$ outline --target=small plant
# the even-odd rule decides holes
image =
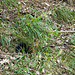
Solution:
[[[1,42],[3,48],[6,44],[7,47],[10,46],[10,42],[8,37],[6,37],[3,35],[1,35],[0,38],[1,38],[0,42]]]
[[[54,20],[59,23],[61,24],[62,22],[63,24],[66,23],[66,24],[69,23],[73,24],[74,22],[75,17],[75,13],[68,8],[66,7],[60,7],[62,6],[58,7],[56,9],[56,7],[52,10],[53,16],[53,20]]]
[[[36,39],[40,40],[38,41],[43,43],[44,39],[46,39],[48,34],[48,33],[46,29],[48,26],[45,28],[41,20],[42,17],[41,16],[33,17],[32,15],[28,14],[24,17],[25,16],[21,16],[18,20],[18,18],[16,18],[16,25],[15,27],[12,23],[11,26],[12,27],[10,27],[12,31],[11,32],[17,36],[20,40],[24,42],[28,42],[30,45],[31,41],[33,45],[34,43],[35,38]],[[14,33],[13,31],[14,28]]]
[[[13,7],[17,7],[18,8],[19,7],[17,1],[15,0],[1,0],[0,3],[1,3],[1,7],[4,8],[12,9]]]
[[[71,44],[75,45],[75,34],[73,34],[69,37],[70,41],[69,44]]]

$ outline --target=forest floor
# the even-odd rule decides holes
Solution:
[[[0,1],[0,37],[1,35],[0,40],[0,75],[33,75],[74,75],[75,73],[75,14],[73,15],[74,16],[72,20],[68,19],[68,21],[66,22],[62,21],[61,17],[62,18],[61,14],[58,14],[58,17],[55,17],[52,12],[52,11],[59,10],[56,8],[67,8],[74,12],[75,13],[75,8],[74,6],[71,6],[66,3],[67,2],[62,2],[58,1],[58,2],[51,0],[24,0],[18,0],[17,5],[16,2],[12,2],[8,0],[7,1],[7,3],[5,3],[5,0],[2,1]],[[37,12],[38,16],[42,16],[43,14],[44,18],[46,18],[52,22],[51,24],[50,22],[52,28],[50,32],[51,33],[50,38],[50,42],[49,40],[48,44],[50,48],[50,51],[42,53],[41,51],[38,53],[32,53],[32,57],[28,54],[26,54],[26,57],[22,56],[21,52],[20,54],[15,53],[15,49],[16,39],[18,37],[14,36],[14,35],[9,28],[11,26],[11,22],[15,27],[16,25],[16,20],[13,18],[18,18],[27,14],[32,14],[30,15],[35,16],[35,9]],[[5,44],[7,43],[7,42],[11,44],[11,47]],[[4,39],[4,46],[2,46],[2,43]],[[46,24],[44,20],[42,20],[44,24]],[[55,37],[52,35],[55,34]],[[60,16],[61,18],[57,18]],[[46,42],[45,45],[47,44]],[[4,3],[2,2],[4,1]],[[19,8],[18,6],[19,4]],[[49,32],[49,29],[48,30]]]

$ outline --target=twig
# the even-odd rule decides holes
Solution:
[[[75,33],[75,31],[58,31],[58,33]]]

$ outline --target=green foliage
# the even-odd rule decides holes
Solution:
[[[18,4],[16,0],[1,0],[0,3],[1,7],[4,8],[12,9],[13,7],[17,8],[15,7],[19,8]]]
[[[73,24],[74,23],[75,15],[74,11],[73,11],[66,7],[60,7],[62,6],[58,7],[56,9],[56,7],[52,10],[53,16],[53,20],[54,20],[59,23],[62,24],[63,23],[68,24],[69,23]]]
[[[73,34],[69,37],[68,37],[70,40],[69,44],[71,44],[75,45],[75,34]]]
[[[2,41],[0,41],[2,45],[3,48],[4,45],[9,46],[10,46],[10,42],[8,37],[6,37],[3,35],[0,36],[1,40]]]
[[[47,35],[48,33],[44,26],[42,20],[41,22],[42,17],[40,16],[39,16],[35,17],[37,16],[33,17],[32,15],[28,14],[25,16],[21,16],[20,18],[16,18],[16,27],[11,24],[11,30],[14,29],[14,33],[12,34],[14,34],[18,37],[20,37],[18,38],[23,40],[21,41],[27,40],[27,42],[34,42],[35,38],[38,39],[38,40],[43,42],[43,40],[47,38]]]
[[[69,52],[65,53],[68,55],[65,55],[65,58],[63,53],[62,59],[64,57],[63,61],[65,64],[66,65],[67,65],[68,70],[73,73],[75,73],[74,70],[75,58],[74,59],[75,54],[73,52]]]
[[[18,58],[19,54],[14,61],[13,59],[12,61],[9,65],[11,67],[6,72],[6,70],[4,66],[5,65],[2,65],[4,70],[4,73],[7,72],[10,72],[10,75],[34,75],[38,74],[35,72],[37,72],[41,75],[43,74],[43,70],[44,70],[44,74],[46,75],[50,74],[57,75],[61,75],[66,71],[62,69],[66,69],[68,72],[68,74],[66,75],[71,75],[71,72],[74,73],[75,58],[73,57],[75,57],[74,52],[71,52],[67,50],[63,50],[62,52],[62,50],[58,48],[59,44],[60,43],[56,43],[56,39],[58,41],[56,38],[58,37],[58,29],[54,24],[49,18],[47,20],[46,17],[40,16],[38,16],[37,11],[34,9],[30,7],[28,8],[35,12],[34,14],[35,14],[34,16],[30,14],[23,15],[18,12],[17,17],[15,18],[11,21],[7,21],[7,20],[2,18],[2,16],[0,19],[3,21],[0,21],[0,22],[4,23],[2,24],[4,25],[0,24],[1,27],[5,28],[4,33],[3,35],[3,32],[1,32],[0,37],[1,40],[0,41],[4,47],[10,45],[10,39],[7,37],[11,36],[13,38],[17,37],[16,38],[15,42],[17,42],[16,40],[18,39],[18,42],[24,42],[27,44],[28,42],[28,46],[32,41],[33,46],[34,44],[34,40],[37,39],[38,39],[38,43],[39,43],[37,48],[35,48],[36,51],[30,55],[23,52],[23,56],[19,57]],[[66,7],[65,8],[63,7],[57,7],[57,8],[55,7],[52,11],[53,15],[51,16],[53,16],[53,20],[54,20],[59,23],[73,23],[75,18],[75,14],[74,11],[72,11]],[[15,1],[17,0],[1,0],[2,6],[0,3],[0,6],[4,7],[5,5],[7,9],[11,8],[15,8],[14,7],[18,9],[19,12],[19,6],[17,2]],[[70,38],[69,36],[70,40],[69,44],[71,44],[75,45],[75,41],[74,39],[75,35],[72,35]],[[9,33],[13,35],[12,36],[10,35],[5,35],[5,34],[7,30],[11,32]],[[52,49],[50,46],[52,45],[54,45]],[[13,40],[12,42],[15,44]],[[12,62],[14,62],[13,64],[12,66]]]

